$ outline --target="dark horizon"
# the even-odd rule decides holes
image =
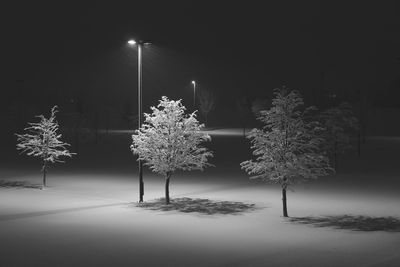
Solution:
[[[133,37],[151,41],[154,45],[144,50],[143,61],[144,111],[148,111],[149,105],[155,105],[162,95],[182,100],[189,109],[192,105],[192,94],[191,80],[196,80],[198,86],[214,91],[218,98],[217,113],[231,114],[235,109],[236,99],[246,97],[252,100],[259,98],[270,98],[273,89],[285,85],[302,93],[307,104],[317,105],[323,108],[330,104],[329,95],[336,95],[335,102],[346,101],[356,104],[362,96],[371,106],[388,107],[399,107],[396,100],[400,95],[399,69],[400,21],[396,13],[396,2],[352,4],[341,5],[315,1],[304,3],[288,1],[261,6],[261,4],[249,5],[179,1],[164,3],[154,1],[145,3],[105,4],[96,3],[64,6],[48,3],[8,4],[5,18],[6,74],[2,87],[5,94],[3,106],[8,110],[20,100],[34,112],[44,112],[53,105],[70,106],[79,102],[87,109],[109,105],[130,107],[136,113],[137,89],[137,59],[136,50],[126,46],[126,41]]]

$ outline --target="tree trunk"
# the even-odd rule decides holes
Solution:
[[[43,177],[42,188],[45,188],[46,186],[46,178],[47,168],[47,164],[45,160],[43,162]]]
[[[143,161],[141,160],[140,159],[138,163],[139,167],[139,201],[140,203],[143,202],[144,191],[144,187],[143,172]]]
[[[288,214],[287,209],[287,205],[286,190],[287,186],[288,185],[284,184],[282,186],[282,195],[283,211],[283,216],[285,217],[289,217]]]
[[[165,190],[165,202],[166,204],[170,204],[169,189],[169,184],[171,175],[169,172],[166,177]]]

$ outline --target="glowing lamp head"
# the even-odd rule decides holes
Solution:
[[[134,40],[129,40],[128,43],[130,45],[135,45],[136,43],[136,41]]]
[[[192,84],[195,85],[197,83],[194,81],[192,81]]]

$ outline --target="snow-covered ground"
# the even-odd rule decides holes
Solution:
[[[217,132],[210,147],[215,151],[214,167],[202,172],[178,173],[172,178],[170,190],[172,198],[208,199],[212,201],[230,201],[256,205],[256,209],[236,214],[207,214],[195,212],[189,213],[174,211],[150,210],[137,206],[138,185],[135,161],[129,151],[129,136],[121,135],[102,136],[99,145],[85,144],[80,149],[80,156],[65,164],[50,169],[48,179],[49,188],[45,190],[32,188],[28,185],[40,183],[41,175],[35,161],[27,160],[22,157],[14,158],[2,151],[0,170],[0,266],[372,266],[400,266],[400,223],[396,221],[389,223],[389,216],[400,218],[400,166],[397,155],[400,150],[400,142],[396,139],[374,138],[365,143],[360,159],[354,151],[340,158],[338,175],[294,187],[295,192],[288,192],[289,215],[293,218],[349,215],[350,230],[334,220],[328,222],[333,226],[317,227],[312,224],[296,223],[281,217],[281,199],[279,187],[250,181],[237,164],[249,157],[248,144],[239,134],[222,135]],[[145,171],[145,201],[151,201],[164,195],[163,178]],[[358,215],[384,218],[375,225],[381,231],[366,230],[360,226],[371,221],[361,219]],[[11,184],[18,181],[26,184]]]

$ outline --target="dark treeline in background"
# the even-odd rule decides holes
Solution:
[[[7,4],[2,20],[4,77],[1,81],[0,113],[5,143],[16,138],[12,134],[21,130],[35,115],[44,114],[54,105],[60,106],[59,119],[67,132],[78,129],[90,136],[99,129],[136,129],[137,107],[137,50],[126,45],[128,38],[139,38],[150,40],[154,45],[143,50],[143,105],[145,113],[164,95],[172,99],[181,99],[189,111],[193,110],[193,89],[191,81],[196,80],[196,91],[209,90],[215,95],[215,105],[206,118],[209,127],[257,127],[256,113],[270,105],[273,89],[283,85],[301,92],[307,105],[316,105],[321,111],[346,101],[351,104],[361,124],[362,135],[400,135],[400,125],[393,123],[400,114],[400,63],[399,58],[400,36],[398,32],[400,25],[396,1],[386,1],[378,6],[373,3],[328,4],[324,1],[299,2],[295,1],[249,5],[208,2],[168,1],[168,3],[140,3],[135,2],[118,5],[95,3],[61,6],[50,3]],[[205,114],[199,113],[200,120],[205,122]],[[195,109],[200,109],[198,97]]]

